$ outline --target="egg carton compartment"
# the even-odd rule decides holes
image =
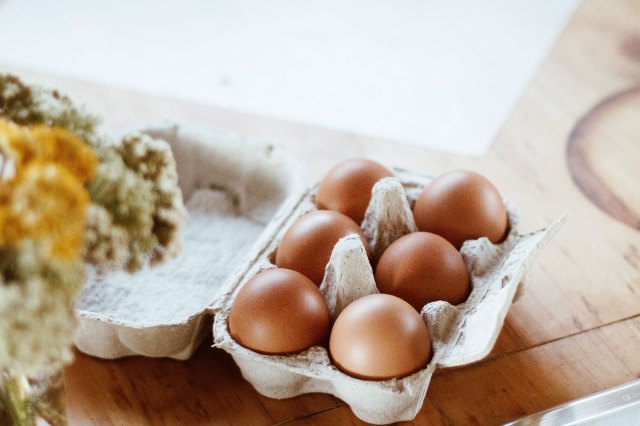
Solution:
[[[103,359],[134,355],[188,359],[208,331],[213,317],[214,345],[230,352],[245,377],[260,393],[273,398],[286,398],[309,392],[331,393],[349,404],[357,417],[370,422],[382,424],[414,418],[422,405],[433,372],[438,368],[462,365],[479,360],[488,354],[494,344],[510,305],[521,288],[521,282],[537,254],[561,226],[563,218],[534,233],[522,235],[517,230],[517,210],[507,202],[510,231],[503,243],[495,245],[484,239],[465,242],[461,251],[470,274],[472,291],[466,302],[457,306],[442,302],[429,303],[420,312],[428,324],[433,356],[425,368],[405,378],[382,381],[361,380],[346,375],[332,365],[326,349],[317,346],[295,355],[284,356],[262,355],[240,346],[230,337],[227,324],[230,307],[241,285],[261,270],[274,267],[273,260],[280,239],[291,223],[303,214],[316,209],[313,203],[315,188],[304,191],[301,165],[286,152],[270,144],[251,141],[229,132],[166,123],[146,131],[150,136],[166,140],[171,146],[176,160],[180,185],[189,213],[185,229],[184,250],[178,257],[161,266],[134,274],[114,273],[102,276],[90,271],[90,279],[77,305],[79,327],[75,341],[80,350]],[[383,179],[374,187],[372,200],[362,225],[374,260],[395,240],[416,229],[410,207],[429,178],[396,168],[394,178]],[[360,240],[353,235],[340,240],[333,251],[320,289],[326,301],[333,319],[350,303],[360,297],[377,292],[372,269]]]
[[[413,419],[422,406],[432,374],[438,368],[458,366],[478,361],[487,355],[495,343],[509,308],[519,290],[526,273],[538,253],[563,224],[563,216],[546,228],[524,235],[518,232],[518,212],[513,204],[505,200],[509,223],[508,236],[500,243],[494,245],[486,238],[464,242],[461,252],[469,273],[472,290],[467,300],[456,306],[441,301],[430,303],[423,307],[421,314],[429,329],[433,355],[428,365],[420,371],[404,378],[381,381],[360,380],[347,375],[332,365],[327,349],[319,346],[288,356],[259,354],[238,344],[229,334],[228,319],[231,306],[240,287],[260,271],[274,267],[275,252],[284,233],[297,218],[316,209],[313,203],[315,188],[311,188],[292,211],[271,224],[268,235],[263,236],[262,244],[254,248],[249,261],[253,265],[230,283],[232,290],[216,311],[213,328],[214,345],[230,353],[244,376],[258,392],[273,398],[287,398],[306,393],[317,392],[330,393],[346,402],[358,418],[371,423],[382,424]],[[371,249],[373,263],[394,240],[417,230],[411,208],[421,190],[430,178],[404,170],[394,169],[394,177],[382,179],[374,187],[362,227]],[[326,300],[332,320],[350,303],[360,297],[377,292],[371,264],[358,237],[354,234],[341,239],[333,249],[320,290]]]
[[[150,136],[167,141],[171,146],[176,161],[180,187],[189,213],[185,227],[183,249],[178,257],[154,268],[146,268],[134,274],[115,272],[102,275],[90,270],[87,284],[77,303],[78,324],[75,342],[80,350],[91,355],[110,359],[133,355],[187,359],[211,329],[211,308],[224,298],[230,281],[243,274],[251,266],[244,260],[254,244],[260,244],[260,238],[273,219],[289,214],[298,203],[304,190],[300,164],[286,152],[268,143],[251,141],[226,131],[171,124],[164,124],[145,131]]]

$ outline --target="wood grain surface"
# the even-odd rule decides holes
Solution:
[[[253,137],[272,140],[287,147],[309,166],[309,182],[315,181],[333,164],[342,159],[364,156],[419,172],[434,174],[465,167],[483,173],[522,210],[522,231],[538,230],[566,211],[569,215],[567,223],[537,261],[529,277],[525,294],[511,309],[495,349],[485,360],[468,366],[436,372],[416,424],[497,424],[640,377],[640,230],[632,225],[640,211],[639,104],[633,94],[640,82],[640,3],[636,0],[584,0],[506,122],[489,153],[480,159],[463,158],[395,143],[167,99],[2,67],[41,82],[56,86],[102,114],[109,129],[133,128],[166,118],[231,129]],[[75,362],[66,369],[68,408],[71,425],[338,424],[361,424],[342,401],[328,395],[315,394],[279,401],[260,396],[244,381],[229,355],[213,348],[206,341],[189,361],[135,358],[107,362],[77,353]],[[618,199],[627,216],[608,210],[607,195]],[[636,100],[617,101],[614,108],[601,106],[626,95]]]
[[[636,230],[640,230],[640,198],[634,196],[638,191],[640,180],[640,145],[637,140],[640,133],[640,86],[636,86],[613,95],[598,104],[579,121],[570,136],[567,147],[568,166],[577,185],[587,197],[606,213]]]

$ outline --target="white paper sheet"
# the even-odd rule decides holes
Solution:
[[[486,151],[574,9],[578,0],[541,0],[441,1],[269,0],[208,1],[204,0],[56,0],[0,0],[0,64],[214,105],[242,111],[408,143],[463,155],[480,156]]]

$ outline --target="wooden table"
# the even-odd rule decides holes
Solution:
[[[535,263],[525,295],[511,309],[495,349],[485,360],[465,367],[438,371],[434,374],[423,408],[414,422],[421,424],[496,424],[531,413],[640,377],[640,1],[584,0],[506,122],[490,151],[482,159],[468,159],[389,142],[105,87],[29,73],[23,75],[54,86],[89,104],[113,128],[151,122],[167,117],[212,126],[228,128],[258,138],[279,141],[310,165],[309,182],[316,180],[336,161],[352,157],[369,157],[417,171],[435,174],[458,168],[476,169],[490,178],[522,211],[522,231],[534,230],[544,226],[566,211],[569,215],[565,226]],[[219,424],[361,424],[343,402],[329,395],[315,394],[280,401],[262,397],[242,377],[228,354],[210,347],[210,339],[186,362],[138,357],[108,362],[77,353],[75,362],[65,370],[69,418],[72,425]]]

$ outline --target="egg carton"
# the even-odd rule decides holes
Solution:
[[[188,359],[211,330],[211,306],[218,306],[227,295],[228,281],[236,282],[238,275],[244,273],[249,265],[243,260],[274,218],[288,214],[299,202],[304,190],[300,163],[286,151],[269,143],[252,141],[227,131],[166,123],[146,130],[146,134],[169,142],[175,157],[180,187],[189,213],[185,228],[183,249],[179,256],[162,265],[132,274],[120,272],[103,275],[90,271],[88,281],[76,305],[78,323],[75,339],[76,346],[85,353],[102,358],[111,359],[134,355]]]
[[[262,394],[274,398],[287,398],[310,392],[329,393],[345,401],[359,419],[379,424],[413,419],[421,408],[432,374],[436,369],[464,365],[481,359],[489,353],[497,338],[510,305],[522,290],[522,282],[535,257],[563,223],[564,216],[545,228],[530,234],[520,234],[517,229],[518,215],[515,206],[505,199],[509,221],[509,234],[501,244],[493,245],[485,238],[464,242],[461,252],[470,275],[472,290],[466,302],[456,306],[441,301],[428,304],[420,311],[429,329],[433,355],[427,367],[407,377],[383,381],[367,381],[348,376],[333,366],[325,348],[317,346],[293,355],[263,355],[242,347],[231,338],[228,328],[229,310],[241,286],[258,272],[274,267],[275,253],[282,235],[297,218],[316,209],[313,202],[316,187],[304,190],[300,164],[288,154],[273,145],[249,141],[231,133],[177,125],[165,125],[147,131],[150,135],[166,140],[172,146],[178,169],[179,180],[190,215],[187,221],[184,250],[178,258],[162,266],[132,275],[122,274],[92,277],[78,304],[79,328],[76,343],[83,352],[105,358],[139,355],[187,359],[210,328],[213,314],[214,345],[230,353],[246,379]],[[412,204],[430,177],[394,168],[394,176],[376,183],[362,226],[375,260],[394,240],[417,230],[411,211]],[[377,292],[372,269],[361,242],[354,234],[340,240],[334,248],[320,288],[333,320],[354,299]]]
[[[509,307],[521,290],[523,280],[534,259],[563,223],[564,216],[546,228],[530,234],[521,235],[517,230],[518,212],[513,204],[505,200],[509,223],[509,233],[501,244],[493,244],[486,238],[464,242],[461,252],[469,273],[472,290],[466,302],[455,306],[442,301],[427,304],[421,311],[430,333],[433,356],[425,368],[407,377],[383,381],[362,380],[348,376],[333,366],[325,347],[313,347],[303,352],[288,356],[259,354],[241,346],[229,335],[228,315],[238,290],[248,280],[260,271],[274,267],[275,252],[284,233],[297,218],[313,210],[315,189],[309,190],[288,217],[282,217],[277,225],[270,228],[272,232],[253,253],[252,266],[247,273],[237,277],[234,290],[216,312],[214,323],[214,345],[230,353],[240,368],[243,375],[260,393],[273,398],[287,398],[306,393],[317,392],[330,393],[346,402],[358,418],[371,423],[382,424],[413,419],[422,406],[432,374],[438,368],[460,366],[480,360],[489,354],[499,334]],[[394,177],[382,179],[373,188],[371,201],[362,224],[374,260],[393,242],[404,235],[417,231],[411,208],[421,190],[431,178],[395,168]],[[341,239],[333,249],[320,290],[327,302],[331,318],[335,319],[348,304],[360,297],[378,292],[370,262],[359,238],[354,234]]]

